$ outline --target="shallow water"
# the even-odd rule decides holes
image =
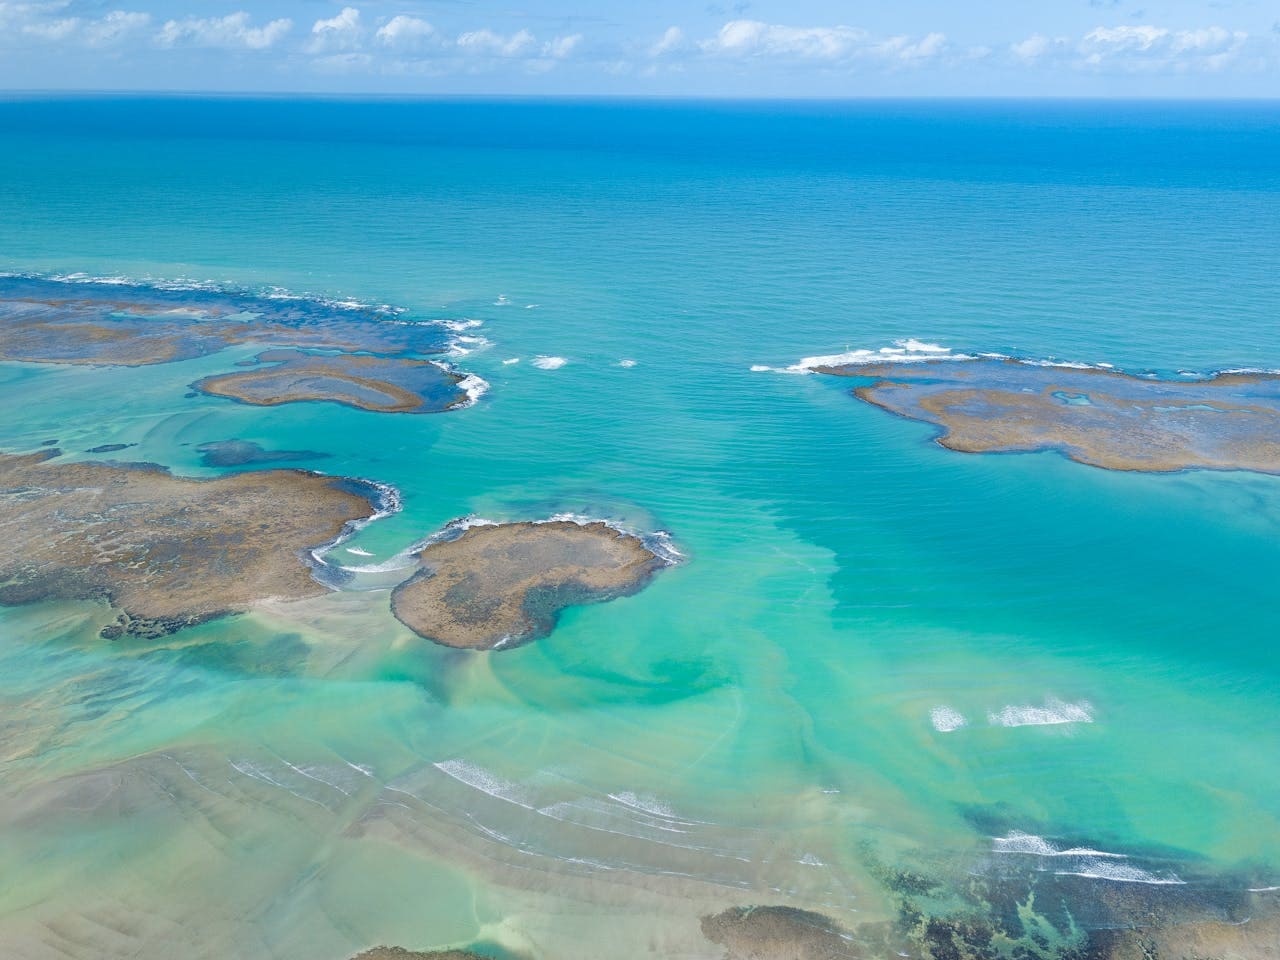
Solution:
[[[1251,884],[1280,881],[1280,714],[1274,597],[1280,573],[1280,479],[1240,473],[1124,474],[1082,466],[1054,454],[968,456],[932,445],[933,429],[857,403],[840,380],[750,369],[911,339],[956,349],[1164,371],[1280,367],[1280,113],[1270,105],[927,104],[790,105],[22,99],[0,103],[0,268],[23,273],[176,279],[404,307],[410,319],[476,320],[449,360],[492,384],[476,406],[433,416],[380,415],[320,402],[260,409],[187,391],[259,351],[252,346],[140,369],[0,363],[0,450],[27,450],[56,437],[68,457],[151,461],[202,476],[201,444],[232,439],[331,456],[296,465],[393,484],[404,505],[336,549],[330,562],[376,567],[460,515],[529,520],[567,511],[670,535],[686,559],[636,596],[566,612],[552,636],[522,648],[477,656],[424,644],[389,615],[386,576],[364,573],[341,593],[202,625],[156,643],[97,639],[110,613],[88,603],[0,609],[0,858],[0,937],[14,956],[133,956],[180,942],[202,956],[342,958],[371,943],[472,944],[539,957],[720,955],[698,932],[698,916],[737,903],[795,903],[855,925],[891,911],[860,851],[971,864],[1019,830],[1066,849],[1124,852],[1150,880],[1248,868]]]

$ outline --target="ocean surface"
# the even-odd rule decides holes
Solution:
[[[230,438],[330,456],[292,465],[392,484],[403,506],[336,549],[346,567],[395,567],[404,548],[463,515],[514,521],[568,513],[669,535],[684,559],[636,596],[568,611],[549,638],[497,653],[453,652],[418,639],[387,612],[388,575],[369,569],[332,595],[211,622],[157,641],[99,639],[107,608],[83,602],[0,609],[0,945],[20,958],[190,956],[340,960],[378,942],[541,958],[715,957],[697,918],[737,903],[795,904],[852,926],[892,915],[867,854],[955,866],[1036,855],[1036,869],[1082,874],[1085,886],[1194,883],[1201,875],[1280,885],[1280,478],[1233,472],[1120,473],[1079,465],[1053,453],[971,456],[937,447],[934,430],[855,401],[843,380],[783,372],[804,357],[917,343],[1162,373],[1280,367],[1280,105],[1233,103],[936,102],[772,103],[163,99],[105,98],[0,100],[0,271],[65,281],[108,278],[137,284],[387,305],[414,319],[456,321],[452,364],[491,385],[474,406],[429,417],[371,413],[320,402],[261,409],[186,391],[240,353],[139,368],[0,363],[0,451],[28,451],[55,437],[69,459],[106,444],[137,444],[111,456],[208,477],[197,447]]]

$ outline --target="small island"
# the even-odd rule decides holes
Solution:
[[[30,455],[0,455],[0,521],[6,533],[6,549],[0,559],[0,603],[11,605],[58,599],[106,600],[119,615],[102,633],[110,639],[124,635],[155,637],[226,614],[241,612],[266,599],[299,599],[326,593],[304,560],[307,550],[336,540],[352,523],[374,515],[381,493],[370,483],[292,470],[253,471],[204,480],[177,477],[155,464],[58,463],[56,448]]]
[[[1133,375],[1104,368],[1029,363],[1007,358],[949,358],[910,362],[861,363],[812,367],[816,373],[867,380],[852,392],[859,399],[908,418],[928,422],[943,429],[937,443],[949,449],[974,453],[1056,450],[1075,461],[1111,470],[1169,472],[1190,469],[1239,470],[1280,474],[1280,375],[1261,373],[1229,373],[1175,380]]]
[[[208,395],[231,398],[247,404],[267,406],[306,401],[329,401],[373,412],[422,413],[443,411],[468,403],[470,398],[463,384],[467,378],[429,360],[352,354],[318,354],[282,349],[260,353],[249,370],[205,378],[191,386]]]
[[[620,531],[602,522],[579,523],[567,520],[473,525],[456,537],[430,543],[418,555],[420,570],[392,592],[392,608],[396,617],[418,635],[445,646],[477,650],[507,649],[549,634],[560,611],[569,606],[598,602],[638,592],[668,561],[649,548],[641,538]]]

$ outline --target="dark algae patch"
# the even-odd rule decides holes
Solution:
[[[1168,472],[1190,469],[1243,470],[1280,475],[1280,375],[1261,373],[1223,373],[1212,377],[1172,380],[1134,376],[1108,369],[1064,367],[1020,362],[1005,357],[817,366],[816,373],[870,380],[852,391],[857,398],[905,417],[934,424],[943,430],[938,442],[949,449],[974,453],[1055,450],[1078,462],[1113,470]]]
[[[419,635],[446,646],[484,650],[511,647],[549,634],[562,608],[601,601],[638,592],[667,562],[649,549],[639,537],[623,533],[601,522],[550,521],[471,526],[455,538],[430,543],[418,555],[421,570],[392,592],[392,609],[398,619]]]
[[[857,948],[850,936],[829,918],[819,913],[786,906],[732,907],[718,914],[702,917],[701,930],[707,940],[724,948],[724,960],[862,960],[870,955]]]
[[[201,455],[201,462],[204,466],[220,468],[263,464],[313,460],[327,458],[329,454],[317,451],[301,450],[269,450],[254,442],[244,440],[232,439],[201,444],[196,449]]]
[[[243,611],[266,599],[298,599],[326,592],[303,561],[304,550],[332,541],[352,522],[374,514],[375,489],[360,490],[355,482],[292,470],[259,471],[206,480],[175,477],[162,467],[146,464],[55,463],[56,449],[28,455],[0,455],[0,528],[8,548],[0,557],[0,603],[19,604],[52,599],[106,600],[118,613],[117,622],[104,630],[104,636],[156,637],[221,615]]]

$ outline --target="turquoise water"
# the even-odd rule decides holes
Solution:
[[[274,605],[149,644],[97,640],[106,609],[73,603],[0,610],[0,857],[0,937],[17,956],[137,956],[164,945],[197,943],[212,956],[341,958],[375,942],[422,948],[468,943],[540,957],[720,955],[699,936],[697,917],[735,903],[792,902],[856,925],[890,909],[858,852],[869,842],[887,858],[919,850],[966,864],[1011,830],[1160,858],[1150,877],[1247,868],[1255,883],[1280,883],[1280,670],[1275,602],[1280,575],[1280,480],[1248,474],[1145,475],[1103,472],[1048,454],[967,457],[932,445],[933,430],[854,401],[840,380],[750,369],[913,338],[965,351],[1094,362],[1165,372],[1280,367],[1280,109],[1270,105],[907,103],[820,105],[21,99],[0,103],[0,270],[201,282],[402,306],[415,318],[484,321],[453,363],[492,384],[477,406],[433,417],[378,415],[320,403],[258,409],[185,392],[255,349],[139,369],[0,364],[0,449],[26,451],[55,436],[70,457],[106,443],[135,443],[126,456],[202,476],[199,444],[235,438],[332,455],[305,466],[394,484],[405,509],[362,530],[341,563],[375,565],[462,514],[507,521],[569,512],[670,533],[688,560],[630,599],[569,611],[549,639],[498,654],[463,655],[419,642],[391,617],[376,574],[322,600]]]

